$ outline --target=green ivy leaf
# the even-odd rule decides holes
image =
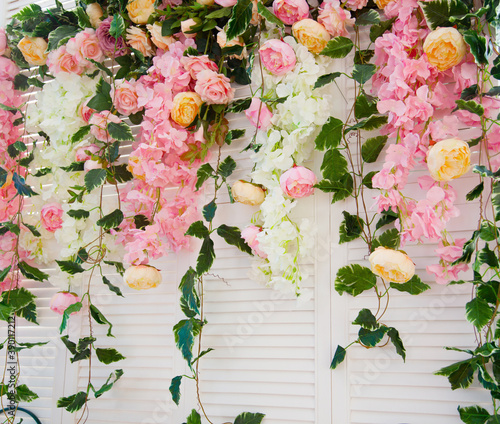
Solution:
[[[236,168],[236,163],[232,157],[228,155],[224,160],[219,166],[216,172],[224,178],[226,178],[230,176]]]
[[[210,178],[215,178],[215,171],[212,166],[208,163],[207,163],[205,164],[204,164],[198,169],[197,174],[196,191],[198,191],[205,182],[206,181]]]
[[[342,121],[334,117],[330,117],[324,125],[315,140],[316,149],[323,150],[337,147],[340,143],[342,139],[342,130],[344,125]]]
[[[71,142],[73,143],[77,143],[84,139],[84,137],[90,132],[91,126],[89,125],[88,125],[81,127],[71,138]]]
[[[459,99],[455,101],[457,105],[458,109],[468,111],[479,116],[483,116],[484,114],[484,107],[480,104],[478,103],[473,100],[466,101],[461,99]]]
[[[197,411],[193,409],[190,415],[188,416],[186,424],[202,424],[201,421],[201,417]]]
[[[77,353],[76,344],[73,342],[69,340],[69,336],[67,335],[65,335],[60,338],[64,345],[65,345],[72,355],[74,355]]]
[[[251,0],[238,0],[236,4],[233,8],[233,13],[227,24],[227,40],[231,40],[240,35],[246,31],[252,18],[252,13],[253,5]]]
[[[339,149],[331,148],[325,153],[321,167],[322,174],[324,178],[333,181],[339,180],[348,171],[347,166],[348,166],[347,161]]]
[[[103,282],[107,287],[108,285],[109,290],[119,296],[124,297],[119,287],[113,285],[107,277],[103,276]]]
[[[51,31],[48,37],[48,46],[47,50],[50,51],[54,50],[65,43],[71,38],[75,36],[79,31],[78,27],[67,25],[63,25],[56,28],[55,30]]]
[[[466,424],[484,424],[490,417],[489,412],[485,409],[481,407],[477,406],[472,406],[468,407],[457,407],[460,415],[460,419]]]
[[[181,395],[180,388],[183,375],[181,375],[173,378],[172,377],[171,383],[169,388],[170,394],[171,392],[172,399],[176,405],[179,405]]]
[[[376,318],[369,309],[362,309],[359,313],[357,317],[353,322],[354,325],[359,325],[363,328],[367,329],[368,330],[373,330],[378,329],[379,325]]]
[[[353,72],[352,75],[355,81],[362,85],[369,81],[376,72],[376,66],[373,64],[354,64]]]
[[[40,18],[39,17],[43,12],[42,8],[37,4],[29,4],[31,5],[26,6],[18,12],[12,16],[14,17],[13,18],[23,22],[27,20]]]
[[[123,265],[123,263],[114,261],[104,261],[105,264],[112,266],[114,266],[117,272],[122,276],[124,275],[125,269]]]
[[[96,222],[96,224],[106,230],[118,227],[122,222],[124,218],[124,216],[123,212],[119,209],[115,209],[114,211],[103,217]]]
[[[98,359],[101,363],[108,364],[119,361],[125,359],[125,357],[119,352],[116,349],[112,348],[97,348],[95,351]]]
[[[369,189],[373,189],[373,185],[372,181],[373,177],[377,174],[377,171],[371,171],[363,177],[362,184],[368,188]]]
[[[2,304],[7,305],[11,307],[15,310],[20,309],[33,302],[37,297],[28,290],[23,287],[20,288],[7,291],[4,291],[2,295]]]
[[[402,341],[400,337],[399,333],[395,328],[391,327],[387,332],[387,334],[392,342],[396,349],[397,354],[401,356],[403,359],[404,362],[406,358],[406,351]]]
[[[202,221],[197,221],[193,223],[192,223],[186,232],[185,235],[192,236],[202,239],[209,237],[210,233],[209,230]]]
[[[260,413],[256,413],[244,412],[236,417],[234,424],[260,424],[264,418],[265,416],[266,415]]]
[[[456,24],[450,21],[450,16],[459,16],[468,14],[468,9],[465,3],[459,0],[435,0],[437,1],[424,2],[420,3],[423,12],[428,26],[433,30],[437,29],[439,27],[450,27]]]
[[[56,262],[59,266],[61,270],[62,271],[72,275],[74,275],[78,273],[82,273],[86,271],[81,265],[74,261],[62,261],[56,260]]]
[[[76,12],[78,19],[78,23],[81,29],[82,28],[93,28],[89,18],[87,14],[83,8],[79,6],[76,8]]]
[[[123,370],[119,369],[111,373],[106,381],[102,387],[94,393],[95,397],[98,398],[104,393],[110,390],[116,382],[120,379],[123,374]]]
[[[381,218],[377,221],[376,228],[377,230],[393,222],[397,219],[398,219],[398,214],[394,212],[391,210],[387,211],[384,211],[380,214],[382,214]]]
[[[378,128],[386,124],[388,120],[388,116],[373,116],[361,121],[354,125],[346,128],[343,132],[346,134],[351,131],[355,130],[359,130],[364,129],[362,130],[370,131]]]
[[[360,343],[364,345],[369,347],[373,347],[377,345],[384,337],[389,330],[389,328],[385,326],[381,326],[381,327],[375,330],[370,330],[363,328],[360,329],[358,333]]]
[[[16,389],[15,398],[16,402],[31,402],[39,397],[36,393],[30,390],[27,385],[23,384],[16,387]]]
[[[198,275],[202,275],[210,269],[214,261],[215,257],[215,252],[213,240],[208,236],[204,238],[197,260],[196,271]]]
[[[350,196],[353,191],[353,179],[350,173],[346,173],[337,181],[323,180],[314,186],[325,192],[333,193],[332,199],[332,203],[342,200]]]
[[[96,95],[90,99],[87,105],[89,108],[94,109],[99,112],[112,110],[113,102],[110,94],[111,90],[111,85],[107,82],[101,77],[101,78],[96,87]]]
[[[26,262],[22,261],[18,264],[18,267],[21,272],[26,278],[31,279],[42,282],[49,279],[49,275],[43,272],[36,268],[29,265]]]
[[[215,213],[217,209],[217,205],[214,199],[212,201],[204,206],[203,209],[202,213],[204,218],[207,222],[211,222],[213,219],[215,215]]]
[[[192,349],[194,344],[194,338],[198,335],[201,328],[200,321],[193,318],[182,320],[173,327],[176,345],[181,352],[184,358],[188,363],[190,367],[193,357]]]
[[[31,302],[22,308],[16,311],[16,315],[19,317],[23,318],[30,322],[37,324],[38,324],[37,319],[37,315],[36,304],[35,302]]]
[[[200,305],[199,298],[196,292],[196,279],[197,275],[195,270],[191,266],[181,279],[179,289],[182,293],[181,301],[182,301],[186,308],[187,309],[183,309],[184,313],[189,317],[193,317],[199,313],[199,307]]]
[[[344,58],[350,53],[353,48],[354,44],[350,39],[345,37],[339,36],[340,37],[335,37],[330,40],[326,46],[321,52],[320,54],[336,59],[337,58]]]
[[[497,257],[494,251],[490,250],[490,249],[487,243],[484,248],[478,252],[478,261],[482,264],[486,264],[491,267],[493,268],[497,268],[499,266],[499,262]]]
[[[70,210],[67,212],[68,216],[69,216],[75,219],[85,219],[89,218],[90,214],[90,212],[82,209],[78,209],[76,210]]]
[[[263,3],[259,1],[257,4],[257,9],[259,14],[265,19],[269,22],[278,26],[282,28],[283,29],[285,25],[282,21],[266,8]]]
[[[479,184],[466,194],[466,199],[467,201],[471,201],[474,200],[480,196],[484,189],[484,182],[480,182]]]
[[[346,351],[342,346],[338,345],[331,363],[330,368],[330,369],[334,370],[333,369],[337,368],[337,366],[345,360],[346,355]]]
[[[333,72],[335,73],[331,73],[320,76],[317,80],[314,86],[314,89],[322,87],[332,82],[337,78],[341,76],[343,74],[340,72]]]
[[[478,91],[478,84],[474,84],[469,87],[465,88],[461,93],[461,94],[460,98],[466,101],[471,100],[478,96],[479,92]]]
[[[376,249],[377,247],[382,246],[391,249],[398,249],[400,242],[400,236],[399,232],[395,227],[386,231],[379,236],[373,239],[372,246],[372,251]]]
[[[238,227],[233,227],[222,224],[217,229],[217,234],[224,239],[227,243],[236,247],[243,252],[247,253],[252,255],[252,251],[251,249],[241,236],[241,232]]]
[[[84,169],[84,163],[86,162],[74,162],[69,165],[70,166],[65,167],[61,167],[61,169],[67,172],[76,172],[83,171]]]
[[[492,241],[496,240],[499,234],[497,227],[488,221],[484,220],[481,224],[481,228],[479,233],[479,237],[483,240],[489,242],[487,241]]]
[[[376,39],[381,36],[387,31],[390,31],[396,19],[397,18],[392,18],[389,20],[380,22],[379,24],[372,25],[370,29],[370,38],[371,42],[375,42]]]
[[[106,179],[107,174],[106,169],[92,169],[86,173],[84,179],[86,188],[89,193],[96,188],[102,186]]]
[[[379,13],[375,10],[373,9],[369,9],[369,10],[363,13],[359,16],[356,18],[355,25],[360,26],[364,26],[369,25],[376,24],[380,23],[380,17]]]
[[[477,288],[477,297],[480,298],[493,305],[496,305],[497,301],[500,283],[497,281],[492,280],[485,283],[480,284]]]
[[[24,226],[31,232],[33,236],[37,237],[41,237],[41,233],[37,230],[35,226],[25,223],[23,223],[23,227]]]
[[[474,30],[466,30],[463,35],[464,41],[470,46],[470,50],[473,55],[475,59],[476,64],[480,66],[483,65],[487,65],[489,62],[489,53],[487,45],[487,41],[485,37],[480,35]]]
[[[107,336],[110,337],[114,337],[111,332],[113,326],[107,319],[99,310],[95,305],[90,305],[90,312],[93,319],[99,324],[104,325],[108,325],[108,329]]]
[[[0,273],[0,282],[3,282],[10,271],[12,267],[10,264],[7,268],[3,269]]]
[[[353,264],[351,265],[340,268],[337,274],[335,284],[335,290],[341,295],[345,292],[353,296],[356,296],[365,291],[375,287],[376,283],[376,277],[370,269],[357,264]]]
[[[67,326],[67,323],[71,314],[74,312],[76,312],[80,311],[83,306],[82,302],[76,302],[66,308],[63,314],[61,324],[59,328],[60,334],[62,333]]]
[[[486,301],[480,298],[476,297],[466,304],[466,317],[469,322],[479,329],[483,328],[491,319],[493,315],[493,311]]]
[[[117,123],[113,122],[109,122],[107,126],[108,131],[110,136],[114,139],[120,141],[134,141],[134,137],[130,128],[130,126],[123,122]]]
[[[378,158],[388,139],[388,136],[378,136],[373,138],[370,138],[363,143],[361,151],[362,157],[365,162],[370,163],[374,163]]]
[[[24,196],[31,197],[39,194],[32,190],[30,186],[25,183],[25,179],[17,174],[15,171],[12,179],[14,183],[14,185],[19,195]]]
[[[66,409],[68,412],[72,413],[77,411],[81,409],[87,400],[87,394],[82,391],[68,397],[61,397],[57,402],[57,407]]]
[[[249,97],[248,98],[240,99],[235,101],[231,103],[226,111],[226,113],[240,113],[246,110],[250,107],[253,98]],[[218,9],[221,10],[228,10],[228,8],[223,8],[225,9]]]
[[[125,30],[125,23],[123,18],[120,14],[116,13],[115,13],[112,20],[109,31],[109,34],[116,39],[117,39],[124,34]]]
[[[391,282],[390,287],[398,291],[402,292],[406,292],[412,295],[418,295],[431,288],[430,286],[422,282],[419,276],[415,275],[409,280],[405,283],[395,283]]]
[[[365,64],[370,62],[370,61],[373,57],[375,53],[375,51],[371,49],[364,49],[362,50],[356,50],[355,52],[354,59],[354,63],[357,64]]]
[[[378,113],[377,106],[377,99],[371,96],[365,94],[361,94],[356,98],[355,105],[355,117],[358,119],[366,118]]]
[[[224,141],[226,145],[231,145],[232,141],[233,141],[242,137],[245,135],[246,130],[242,129],[229,130],[226,136]]]
[[[356,215],[352,215],[345,211],[343,211],[344,219],[341,224],[339,230],[340,238],[339,245],[356,239],[360,237],[363,231],[364,222],[361,218]]]

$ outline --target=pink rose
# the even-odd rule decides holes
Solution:
[[[83,73],[84,69],[81,65],[76,57],[72,55],[67,52],[66,46],[63,46],[48,54],[47,62],[50,70],[52,74],[56,75],[62,72],[68,73],[72,73],[80,75]]]
[[[247,227],[241,231],[241,236],[253,251],[257,255],[265,260],[268,255],[259,248],[259,242],[257,239],[258,233],[262,232],[262,228],[252,225]]]
[[[81,104],[81,105],[79,109],[79,112],[82,119],[88,124],[89,121],[92,115],[95,111],[94,109],[88,107],[87,104],[90,99]]]
[[[70,39],[66,47],[66,51],[77,59],[81,65],[88,66],[91,64],[85,59],[91,59],[98,62],[102,60],[104,56],[94,29],[90,28],[86,28],[85,30],[77,34],[74,38]]]
[[[364,8],[367,5],[368,1],[369,0],[347,0],[345,4],[346,7],[351,10],[356,10]]]
[[[308,3],[304,0],[274,0],[273,7],[274,14],[286,24],[291,25],[300,20],[307,18],[309,15],[309,8]]]
[[[58,229],[62,228],[63,219],[62,221],[63,210],[60,204],[53,202],[54,203],[49,203],[43,206],[41,210],[41,224],[46,230],[50,232],[54,232]]]
[[[216,3],[223,7],[233,7],[237,2],[237,0],[215,0],[215,4]]]
[[[245,115],[253,126],[257,127],[262,130],[266,130],[271,124],[271,119],[273,116],[273,114],[267,105],[258,98],[254,97],[249,108],[245,111]]]
[[[6,36],[5,29],[1,28],[0,29],[0,55],[4,55],[8,50],[7,38]]]
[[[293,70],[296,63],[296,56],[292,47],[288,44],[280,40],[273,39],[264,43],[259,50],[260,57],[265,68],[271,73],[275,75],[283,75]]]
[[[108,122],[120,123],[122,121],[117,116],[113,114],[109,111],[103,111],[98,113],[94,113],[90,119],[88,124],[92,125],[91,129],[91,133],[96,139],[100,141],[107,142],[111,140],[111,138],[107,130]]]
[[[197,73],[197,81],[195,86],[195,90],[200,96],[202,100],[208,104],[226,104],[233,100],[235,89],[231,87],[229,78],[212,70],[205,70]]]
[[[138,112],[143,108],[138,106],[138,96],[136,90],[135,83],[125,80],[119,80],[115,82],[116,89],[112,90],[111,96],[113,99],[116,110],[120,113],[127,116],[134,114]]]
[[[19,69],[15,63],[11,60],[5,57],[1,56],[0,57],[0,79],[3,80],[13,80],[18,73],[19,73]]]
[[[310,196],[313,192],[317,179],[314,173],[307,168],[300,166],[295,166],[282,174],[280,178],[280,185],[285,194],[293,198],[301,198]]]
[[[204,70],[211,70],[218,73],[218,67],[216,63],[210,59],[209,59],[208,55],[203,55],[201,56],[185,56],[181,58],[181,63],[187,71],[188,71],[192,78],[196,80],[199,73]]]
[[[76,303],[81,301],[80,297],[75,294],[76,293],[71,293],[67,291],[62,291],[56,293],[52,298],[50,302],[50,309],[58,314],[63,315],[64,311],[70,306]],[[70,314],[73,315],[78,313],[76,311]]]
[[[350,12],[341,8],[339,0],[334,0],[330,2],[324,2],[319,10],[318,20],[332,36],[336,37],[339,36],[348,36],[349,34],[345,26],[353,26],[355,21],[351,16]]]
[[[87,161],[91,159],[91,155],[89,154],[94,154],[98,152],[101,148],[95,144],[91,144],[89,145],[83,146],[78,149],[77,150],[75,156],[75,161],[80,162]]]

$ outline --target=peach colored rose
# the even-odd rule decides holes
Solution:
[[[373,273],[381,277],[388,282],[400,283],[404,283],[410,280],[415,273],[415,265],[409,257],[405,253],[395,250],[383,247],[379,247],[371,253],[369,260],[371,267]]]
[[[310,196],[314,191],[314,186],[317,182],[317,179],[314,173],[309,169],[302,166],[295,166],[283,173],[280,178],[280,186],[286,195],[293,198],[301,198]]]
[[[343,36],[349,37],[349,34],[346,27],[351,27],[355,24],[355,19],[350,17],[351,15],[349,11],[342,8],[338,0],[334,0],[330,2],[324,2],[321,6],[318,17],[318,22],[322,24],[332,37]]]
[[[95,111],[94,109],[88,107],[87,104],[90,99],[81,104],[81,105],[79,109],[79,112],[82,119],[87,123],[88,123],[92,115]]]
[[[96,29],[100,24],[102,22],[101,19],[103,16],[103,11],[101,7],[98,3],[92,3],[87,5],[86,12],[88,16],[92,26]]]
[[[469,146],[467,143],[457,138],[452,138],[440,141],[430,148],[427,154],[427,164],[431,177],[437,181],[448,181],[459,177],[469,171],[471,154]]]
[[[128,116],[134,114],[138,112],[143,108],[138,105],[138,97],[135,84],[133,81],[121,80],[117,80],[115,83],[115,87],[112,88],[111,96],[113,100],[115,108],[120,114]]]
[[[323,25],[311,19],[305,19],[295,23],[292,27],[293,36],[298,40],[298,42],[307,47],[310,52],[318,54],[325,48],[330,39],[330,35]]]
[[[244,112],[247,118],[253,126],[257,127],[262,130],[267,130],[271,124],[271,119],[273,116],[273,114],[267,105],[261,101],[258,97],[254,97],[249,108]]]
[[[265,197],[265,193],[263,189],[258,185],[241,180],[237,180],[232,186],[231,190],[234,200],[240,203],[253,206],[260,205],[264,201]]]
[[[160,284],[162,280],[162,276],[159,270],[153,266],[145,265],[136,265],[128,268],[125,272],[123,277],[126,284],[130,287],[136,290],[145,290],[150,289],[156,287]]]
[[[81,75],[84,70],[84,66],[80,63],[76,57],[68,53],[65,46],[61,46],[56,50],[49,53],[47,60],[48,67],[52,74],[56,75],[62,72],[76,74]]]
[[[146,33],[146,32],[137,27],[129,27],[126,32],[127,32],[126,39],[128,45],[142,53],[144,56],[148,57],[153,55],[153,48],[151,42]]]
[[[259,242],[257,239],[258,234],[262,232],[262,227],[258,227],[253,225],[247,227],[241,231],[241,236],[249,246],[255,254],[264,259],[267,259],[267,254],[261,250],[259,246]]]
[[[298,21],[305,19],[309,16],[309,6],[306,0],[274,0],[273,4],[273,8],[274,14],[286,24],[291,25]]]
[[[44,205],[41,210],[40,219],[42,225],[46,230],[50,232],[54,232],[58,229],[62,228],[62,224],[63,222],[62,218],[63,214],[63,210],[60,204],[53,202]]]
[[[198,73],[204,70],[211,70],[218,73],[218,68],[217,64],[208,57],[208,55],[203,55],[201,56],[183,56],[181,59],[181,63],[184,67],[190,74],[191,77],[196,80]]]
[[[23,55],[24,59],[31,65],[39,65],[37,66],[45,65],[48,55],[46,51],[48,46],[47,42],[43,38],[39,37],[25,37],[18,42],[18,47]]]
[[[122,121],[117,116],[113,114],[109,111],[101,111],[103,112],[94,113],[88,122],[91,126],[91,133],[98,141],[108,142],[112,139],[107,131],[107,127],[109,122],[119,123]]]
[[[203,102],[198,94],[193,92],[181,92],[176,95],[173,100],[173,106],[171,112],[171,117],[173,121],[180,125],[184,127],[188,127],[195,119]]]
[[[425,39],[423,47],[425,53],[430,64],[436,66],[440,71],[444,71],[460,63],[467,52],[467,46],[461,34],[455,28],[449,27],[444,27],[431,32]]]
[[[181,30],[184,35],[188,38],[194,38],[196,35],[196,33],[191,33],[192,29],[193,28],[199,23],[194,20],[195,19],[188,19],[186,20],[181,22]]]
[[[81,302],[81,300],[77,294],[66,291],[62,291],[56,293],[52,298],[50,302],[50,309],[54,312],[59,313],[57,314],[63,315],[64,311],[70,306],[76,303]],[[70,314],[73,315],[77,314],[79,312],[74,312]]]
[[[72,55],[78,60],[80,64],[87,66],[91,64],[85,59],[90,59],[99,62],[103,59],[104,55],[99,44],[97,36],[94,29],[86,28],[85,30],[77,34],[74,38],[70,39],[66,47],[66,52],[71,55]]]
[[[288,44],[280,40],[273,39],[267,41],[260,47],[259,52],[262,63],[267,70],[274,75],[284,75],[293,70],[296,64],[296,56],[292,47]]]
[[[155,0],[133,0],[127,5],[127,9],[130,19],[136,24],[146,24],[150,16],[155,10],[154,6]]]
[[[224,75],[211,70],[205,70],[197,73],[197,81],[195,86],[195,90],[200,96],[202,100],[208,104],[226,104],[233,100],[235,89],[231,87],[230,80]]]
[[[151,40],[156,47],[164,50],[168,50],[170,44],[175,42],[174,36],[162,36],[162,26],[156,23],[152,25],[148,24],[147,28],[149,31],[151,36]]]

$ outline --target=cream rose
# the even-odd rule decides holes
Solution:
[[[127,33],[126,40],[128,45],[142,53],[143,55],[148,57],[153,55],[153,48],[150,40],[147,35],[144,31],[137,27],[130,27],[127,29]]]
[[[381,277],[386,281],[398,283],[404,283],[410,280],[415,273],[415,265],[409,257],[405,253],[395,250],[383,247],[379,247],[371,253],[369,260],[373,273]]]
[[[127,10],[130,18],[134,23],[139,24],[146,24],[150,16],[155,10],[154,6],[155,0],[132,0],[127,6]]]
[[[181,22],[181,30],[184,35],[189,38],[194,38],[196,35],[196,33],[190,33],[191,30],[192,32],[192,28],[196,26],[198,23],[193,19],[188,19],[186,20]]]
[[[170,36],[162,36],[162,29],[161,25],[154,24],[152,25],[148,24],[147,27],[151,35],[151,41],[159,48],[163,50],[168,50],[170,44],[174,43],[175,41],[174,37]]]
[[[161,283],[162,279],[160,271],[156,268],[149,265],[138,265],[129,267],[125,272],[123,277],[126,284],[130,287],[136,290],[145,290],[156,287]]]
[[[173,106],[171,112],[171,116],[173,121],[180,125],[184,127],[188,127],[195,119],[203,102],[198,94],[193,92],[181,92],[176,95],[173,100]]]
[[[25,37],[18,42],[18,47],[23,55],[26,61],[31,65],[36,65],[40,66],[46,64],[48,53],[46,52],[48,45],[44,39],[40,37]]]
[[[435,181],[448,181],[459,177],[466,173],[470,166],[470,161],[471,153],[467,143],[457,138],[453,138],[440,141],[430,148],[427,154],[427,163],[430,174]]]
[[[237,202],[248,205],[254,206],[262,204],[265,198],[265,193],[263,189],[259,186],[242,180],[239,180],[233,184],[231,191],[234,198]]]
[[[89,18],[91,25],[95,28],[97,28],[100,24],[102,22],[101,19],[103,15],[103,11],[101,7],[98,3],[92,3],[88,5],[87,6],[86,12]]]
[[[455,28],[449,27],[439,28],[428,35],[424,42],[423,49],[427,56],[429,63],[437,67],[440,71],[444,71],[460,63],[464,57],[467,51],[467,47],[461,34]]]
[[[303,19],[303,20],[296,22],[292,27],[293,36],[298,40],[298,42],[307,47],[310,52],[318,54],[325,48],[331,37],[330,35],[323,25],[311,19]]]

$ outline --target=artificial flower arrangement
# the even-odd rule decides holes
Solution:
[[[185,316],[173,329],[175,340],[192,374],[174,377],[170,388],[173,400],[179,404],[181,381],[187,378],[195,381],[200,411],[209,423],[199,392],[201,358],[212,349],[203,350],[203,275],[209,271],[216,257],[214,235],[254,257],[252,276],[265,284],[307,300],[308,294],[300,284],[306,277],[302,264],[314,255],[314,229],[308,219],[295,222],[294,206],[318,189],[331,194],[333,203],[353,197],[355,211],[344,211],[339,243],[362,239],[366,244],[370,268],[356,263],[341,268],[336,275],[335,291],[355,296],[370,289],[378,299],[379,310],[362,309],[353,324],[361,327],[354,344],[370,348],[391,342],[403,360],[406,352],[398,330],[381,322],[389,307],[390,289],[417,295],[431,288],[416,275],[414,262],[400,249],[409,242],[438,242],[439,263],[426,267],[439,284],[466,282],[458,278],[473,260],[473,295],[465,314],[481,336],[476,350],[462,350],[470,358],[438,371],[449,378],[453,389],[469,387],[475,374],[494,400],[491,411],[478,407],[458,408],[463,422],[498,423],[496,400],[500,391],[500,352],[495,341],[499,300],[498,226],[500,198],[498,187],[498,93],[492,82],[499,77],[496,41],[491,36],[498,26],[497,2],[488,0],[478,6],[467,1],[366,0],[326,1],[316,7],[303,0],[274,0],[271,4],[257,0],[149,0],[84,2],[69,12],[56,0],[56,7],[44,12],[37,4],[24,7],[0,35],[1,192],[0,262],[2,286],[0,318],[7,321],[12,314],[36,323],[36,297],[22,285],[22,277],[46,282],[50,276],[40,269],[56,261],[58,268],[49,281],[62,289],[51,301],[51,310],[62,315],[61,333],[66,330],[70,316],[86,308],[89,319],[89,335],[73,341],[70,334],[61,337],[75,361],[96,359],[108,365],[124,359],[117,350],[105,347],[93,336],[92,325],[107,325],[109,337],[113,326],[91,300],[94,275],[120,297],[122,291],[105,276],[106,267],[113,267],[133,289],[151,289],[161,283],[161,272],[148,262],[188,247],[191,236],[202,240],[198,260],[182,277],[180,306]],[[466,200],[480,199],[478,227],[470,240],[452,239],[445,225],[460,212],[455,203],[457,195],[450,183],[471,168],[471,149],[479,158],[473,169],[479,181]],[[229,156],[223,157],[224,146],[245,135],[243,130],[229,129],[226,114],[243,112],[256,129],[249,147],[255,165],[248,179],[227,185],[237,163]],[[224,224],[213,227],[220,189],[226,188],[232,200],[257,208],[253,219],[244,230]],[[87,390],[61,398],[57,405],[85,417],[90,397],[100,398],[124,373],[118,368],[99,389],[89,379]],[[355,103],[348,105],[345,121],[331,116],[332,103],[342,95],[334,87],[338,78],[354,84]],[[37,395],[25,386],[2,382],[2,394],[12,393],[17,402],[33,400]],[[404,190],[411,170],[418,166],[428,171],[419,180],[423,198]],[[199,191],[207,180],[214,180],[213,199],[198,210]],[[315,149],[324,153],[320,180],[306,165]],[[234,83],[251,84],[252,98],[234,100]],[[264,414],[243,412],[234,423],[261,423]],[[350,73],[336,72],[336,59],[353,58]],[[21,91],[38,89],[34,105],[23,104]],[[338,346],[331,367],[335,368],[346,358],[346,347]],[[473,139],[462,139],[461,126],[473,127]],[[186,423],[200,422],[202,416],[194,408]],[[126,144],[133,146],[125,162],[121,155]],[[19,350],[36,346],[16,341]],[[367,172],[371,164],[379,164],[379,170]],[[215,155],[215,169],[207,160]],[[377,212],[371,210],[373,196]],[[135,135],[131,125],[140,127]]]

